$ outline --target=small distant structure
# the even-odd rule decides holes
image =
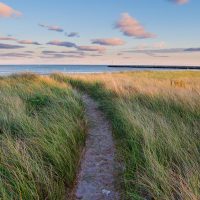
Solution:
[[[170,82],[171,86],[176,87],[180,87],[185,88],[186,87],[186,83],[182,80],[171,80]]]

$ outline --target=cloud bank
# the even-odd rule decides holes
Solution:
[[[38,45],[42,45],[40,43],[35,41],[29,40],[19,40],[13,37],[0,37],[0,42],[1,40],[6,41],[14,41],[19,43],[20,44],[27,44]]]
[[[155,49],[161,49],[166,48],[167,45],[166,44],[164,41],[160,41],[162,42],[157,42],[153,44],[150,45],[145,43],[140,44],[135,47],[135,50],[140,50]]]
[[[57,40],[56,40],[52,41],[51,41],[47,43],[49,45],[60,46],[72,48],[70,47],[76,47],[76,44],[75,43],[67,42],[63,41],[65,42]]]
[[[59,46],[71,48],[75,48],[79,51],[85,52],[83,51],[99,52],[103,52],[107,49],[105,47],[99,46],[78,46],[74,43],[65,41],[53,40],[55,41],[51,41],[46,44],[50,45]]]
[[[4,54],[0,54],[0,57],[15,57],[24,58],[25,57],[29,58],[33,57],[29,54],[23,53],[2,53]]]
[[[188,48],[183,51],[190,52],[200,52],[200,48]]]
[[[41,54],[47,55],[64,54],[69,56],[72,55],[72,56],[75,55],[79,56],[83,56],[85,54],[83,52],[74,50],[75,51],[55,51],[49,50],[45,50],[41,52],[43,53]]]
[[[22,40],[17,43],[22,44],[29,44],[38,45],[42,45],[40,43],[30,40]]]
[[[104,38],[102,39],[93,39],[92,42],[94,44],[104,45],[111,46],[117,46],[124,45],[125,43],[122,39],[118,38]]]
[[[22,15],[21,12],[20,12],[16,10],[15,10],[9,6],[1,2],[0,3],[0,17],[6,17],[4,18],[13,17],[17,17]]]
[[[12,37],[0,37],[0,40],[11,41],[17,41],[17,39]]]
[[[47,30],[59,32],[64,32],[64,29],[58,26],[52,26],[41,24],[39,24],[39,26],[47,29]]]
[[[121,16],[120,20],[116,23],[115,28],[119,29],[125,36],[134,37],[139,39],[150,38],[154,38],[156,35],[145,30],[145,29],[137,20],[132,17],[127,13],[123,13]]]
[[[86,51],[99,52],[103,52],[107,49],[105,47],[99,46],[77,46],[77,49],[81,51]]]
[[[166,49],[168,48],[165,48],[161,49],[142,49],[144,50],[137,49],[125,51],[123,52],[130,53],[146,53],[144,54],[149,53],[168,53],[166,54],[171,53],[187,53],[185,52],[191,53],[196,52],[200,52],[200,48],[170,48]]]
[[[43,53],[42,54],[45,56],[39,56],[42,58],[47,58],[45,59],[52,58],[68,58],[66,57],[73,58],[83,58],[84,55],[77,51],[52,51],[45,50],[41,52]]]
[[[20,45],[16,45],[6,44],[0,43],[0,49],[16,49],[23,48],[25,47]]]

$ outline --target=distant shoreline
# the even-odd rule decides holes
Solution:
[[[115,73],[131,71],[168,71],[166,70],[175,71],[187,71],[191,70],[200,71],[200,66],[175,66],[149,65],[7,65],[5,66],[0,66],[0,76],[5,76],[14,74],[19,73],[24,73],[29,72],[44,75],[48,75],[56,72],[72,74],[87,74],[106,73]]]
[[[183,70],[200,70],[200,66],[158,66],[154,65],[156,66],[150,65],[108,65],[108,67],[115,68],[128,68],[143,69],[176,69],[180,70],[178,69]]]

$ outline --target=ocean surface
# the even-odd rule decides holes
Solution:
[[[8,75],[16,73],[29,72],[33,72],[39,74],[49,74],[54,72],[71,73],[91,73],[110,72],[117,72],[130,71],[134,71],[143,70],[141,71],[148,70],[166,70],[164,69],[151,69],[143,67],[140,69],[136,68],[122,67],[109,67],[105,65],[0,65],[0,76]]]

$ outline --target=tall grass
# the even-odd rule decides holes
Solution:
[[[200,72],[136,72],[134,73],[106,74],[92,75],[73,75],[67,77],[63,75],[55,74],[54,79],[70,83],[81,90],[86,91],[97,100],[111,122],[118,145],[119,154],[125,163],[124,175],[124,179],[126,199],[145,199],[168,200],[197,200],[200,196],[200,89]]]
[[[0,79],[0,171],[0,199],[6,200],[15,199],[66,199],[69,193],[69,189],[72,185],[74,179],[81,148],[84,143],[85,123],[83,115],[84,109],[79,95],[74,93],[70,86],[65,84],[59,83],[48,77],[43,77],[32,74],[24,74],[22,75],[15,75]]]

